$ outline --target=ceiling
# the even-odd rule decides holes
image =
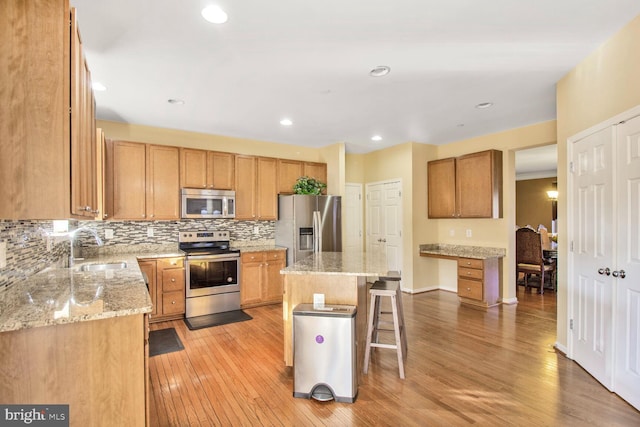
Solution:
[[[317,0],[70,0],[77,9],[81,35],[93,80],[103,83],[108,90],[96,93],[97,117],[101,119],[305,146],[320,147],[344,141],[348,153],[363,153],[410,141],[439,145],[555,118],[555,83],[598,46],[640,13],[639,0],[540,0],[528,2],[509,0]],[[226,11],[230,19],[224,24],[210,24],[201,17],[200,10],[212,2]],[[390,66],[391,72],[383,77],[371,77],[368,72],[379,65]],[[292,126],[281,126],[278,121],[286,117],[294,121]],[[494,103],[490,108],[476,109],[477,103]],[[167,103],[170,98],[184,100],[184,105]],[[382,141],[371,141],[372,135],[381,135]]]

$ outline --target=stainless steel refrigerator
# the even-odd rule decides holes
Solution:
[[[341,196],[285,195],[280,195],[278,199],[278,217],[275,230],[275,241],[276,245],[287,247],[287,265],[290,265],[314,252],[342,252],[341,223]]]

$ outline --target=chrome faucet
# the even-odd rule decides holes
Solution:
[[[69,239],[70,245],[70,252],[68,260],[68,267],[73,267],[75,263],[74,250],[74,242],[77,234],[81,231],[86,231],[93,235],[95,239],[98,246],[103,246],[104,244],[102,240],[94,229],[84,226],[68,232]]]

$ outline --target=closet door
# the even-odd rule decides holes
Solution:
[[[617,130],[617,206],[618,210],[617,217],[618,228],[617,239],[617,258],[614,273],[618,276],[616,282],[615,339],[614,391],[634,406],[640,409],[640,115],[616,126]]]
[[[614,210],[613,201],[614,188],[613,181],[614,166],[613,161],[613,129],[609,127],[592,134],[574,143],[572,156],[573,184],[570,195],[573,211],[571,224],[573,240],[573,272],[570,278],[573,306],[570,323],[573,323],[571,336],[573,351],[573,358],[608,389],[612,391],[612,359],[613,353],[612,312],[614,279],[609,272],[614,264],[613,241],[614,236],[613,219]]]

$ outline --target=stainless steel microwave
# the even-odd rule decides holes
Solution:
[[[235,218],[235,191],[194,189],[190,188],[183,188],[181,191],[181,218]]]

